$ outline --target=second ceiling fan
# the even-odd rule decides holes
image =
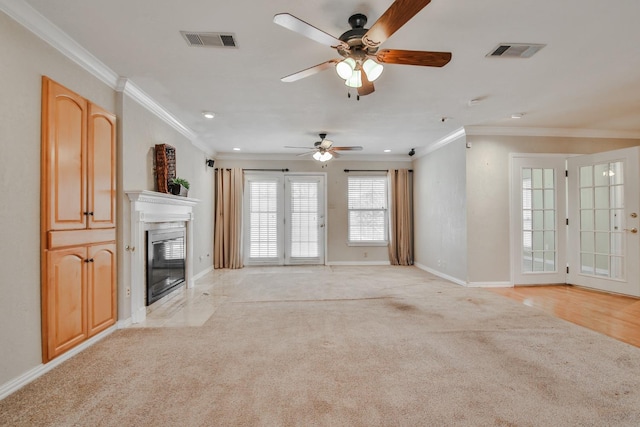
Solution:
[[[334,146],[332,141],[326,139],[327,133],[319,133],[320,141],[315,142],[313,147],[284,146],[285,148],[304,149],[309,151],[297,155],[302,156],[312,154],[314,159],[321,162],[325,162],[335,157],[339,157],[337,151],[360,151],[364,148],[361,146]]]
[[[330,68],[335,67],[338,74],[344,79],[347,86],[356,88],[359,96],[367,95],[375,91],[373,83],[382,73],[381,63],[441,67],[447,64],[453,55],[449,52],[439,52],[385,49],[379,50],[379,46],[427,5],[432,0],[396,0],[369,29],[364,28],[368,19],[362,14],[354,14],[348,19],[352,29],[347,31],[337,38],[288,13],[282,13],[274,16],[275,23],[335,49],[342,58],[332,59],[282,78],[282,82],[293,82]]]

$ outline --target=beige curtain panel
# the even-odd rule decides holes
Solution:
[[[242,254],[242,211],[243,189],[243,171],[239,167],[228,170],[220,167],[216,172],[215,216],[214,233],[214,269],[224,268],[237,269],[243,267]]]
[[[413,223],[412,178],[408,169],[400,169],[398,170],[389,170],[388,174],[390,194],[390,210],[389,256],[391,265],[413,265]]]

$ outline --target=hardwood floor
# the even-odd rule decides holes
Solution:
[[[604,334],[635,346],[640,347],[640,299],[632,297],[611,294],[569,285],[555,285],[551,286],[524,286],[512,288],[487,288],[487,290],[519,301],[526,305],[540,309],[557,317]]]

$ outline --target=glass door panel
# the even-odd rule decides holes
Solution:
[[[292,175],[286,177],[285,194],[285,210],[288,220],[286,231],[286,243],[287,247],[285,257],[286,264],[324,264],[324,176],[304,176]]]
[[[624,280],[624,255],[622,234],[624,233],[620,221],[622,214],[624,195],[624,165],[622,161],[615,161],[579,167],[580,181],[579,196],[580,216],[584,219],[580,224],[580,245],[581,261],[580,272],[584,274]]]

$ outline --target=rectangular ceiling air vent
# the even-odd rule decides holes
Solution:
[[[224,47],[237,48],[235,37],[233,33],[203,32],[194,32],[182,31],[180,32],[187,42],[188,45],[192,47]]]
[[[534,44],[512,43],[501,43],[486,55],[488,57],[500,57],[523,58],[528,58],[532,56],[545,46],[545,44]]]

